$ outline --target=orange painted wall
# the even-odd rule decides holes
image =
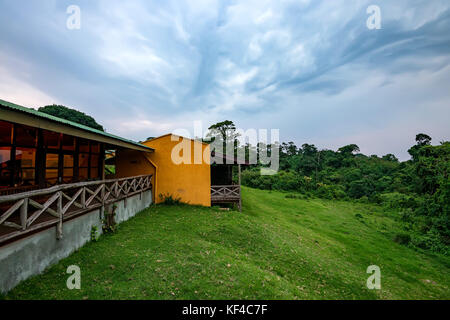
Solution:
[[[116,158],[115,163],[116,169],[115,178],[122,178],[143,175],[147,175],[152,174],[153,195],[153,199],[155,199],[155,178],[156,169],[146,157],[145,157],[143,152],[133,150],[125,149],[119,149],[116,153]]]
[[[172,141],[172,135],[170,134],[142,143],[145,145],[155,149],[155,153],[147,153],[145,156],[151,160],[157,167],[157,183],[156,187],[157,197],[156,202],[160,201],[159,194],[170,194],[176,197],[180,197],[182,201],[191,204],[207,206],[211,206],[211,177],[209,161],[210,161],[209,145],[189,139],[184,139],[186,150],[190,149],[190,164],[183,163],[179,164],[175,164],[172,160],[172,152],[175,147],[181,143],[183,137],[174,136],[179,141]],[[195,150],[199,150],[197,160],[200,164],[195,164]],[[203,154],[207,155],[206,161],[203,160]],[[184,155],[181,151],[180,155]]]
[[[189,139],[183,140],[184,146],[186,150],[190,150],[190,155],[180,152],[179,155],[184,156],[187,161],[190,157],[190,164],[183,163],[177,164],[172,161],[172,152],[177,145],[179,147],[183,137],[173,136],[178,141],[172,141],[172,135],[170,134],[141,143],[156,150],[152,153],[145,153],[137,151],[122,150],[117,152],[116,159],[116,177],[120,178],[129,176],[147,174],[153,174],[153,190],[155,203],[161,202],[159,194],[170,194],[175,197],[180,197],[183,202],[195,205],[211,206],[211,197],[210,192],[211,183],[210,156],[209,145]],[[195,150],[199,151],[196,158]],[[194,162],[202,162],[198,165]]]

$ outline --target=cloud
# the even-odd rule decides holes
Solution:
[[[418,130],[437,135],[436,139],[447,139],[450,132],[444,119],[448,119],[448,80],[450,76],[450,4],[445,0],[428,1],[418,0],[378,1],[382,15],[382,29],[368,31],[366,8],[373,2],[364,0],[349,2],[344,0],[326,1],[293,0],[201,1],[77,1],[81,9],[81,30],[71,31],[66,28],[67,8],[73,1],[29,1],[25,7],[12,1],[1,1],[0,6],[0,26],[5,32],[0,33],[0,98],[34,107],[54,103],[65,104],[92,115],[111,132],[137,140],[161,134],[192,124],[192,120],[202,120],[206,124],[230,118],[243,128],[280,128],[281,138],[299,143],[315,142],[324,147],[339,147],[340,143],[357,142],[366,153],[395,153],[403,157]]]

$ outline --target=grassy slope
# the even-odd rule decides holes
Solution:
[[[156,206],[147,210],[120,226],[118,233],[101,237],[99,242],[89,244],[41,275],[28,280],[21,284],[8,295],[7,299],[251,299],[373,299],[450,298],[449,258],[421,253],[395,243],[391,240],[397,229],[397,224],[377,207],[335,201],[286,199],[285,194],[243,188],[244,214],[204,208],[183,206],[175,207]],[[73,264],[80,265],[82,274],[82,290],[69,291],[66,287],[66,268]],[[380,265],[382,276],[382,290],[369,290],[364,286],[367,278],[366,268],[372,264]],[[356,213],[362,214],[363,218],[355,218]]]

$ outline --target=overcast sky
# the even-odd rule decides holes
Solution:
[[[136,140],[167,133],[179,128],[192,130],[193,120],[202,120],[205,127],[225,119],[233,120],[241,129],[280,129],[280,140],[315,144],[321,148],[335,149],[346,144],[357,143],[365,154],[395,153],[402,160],[408,159],[407,149],[414,144],[415,133],[423,132],[432,135],[434,143],[450,138],[450,0],[328,1],[297,0],[291,1],[215,1],[211,0],[179,1],[82,1],[48,0],[34,1],[0,0],[0,99],[35,108],[54,103],[72,107],[91,115],[111,133]],[[81,27],[78,31],[66,28],[68,5],[78,5],[81,10]],[[369,14],[365,11],[372,3],[381,9],[381,29],[369,30],[366,24]]]

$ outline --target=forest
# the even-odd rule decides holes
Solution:
[[[400,162],[392,153],[382,156],[361,154],[358,146],[354,144],[343,146],[336,151],[330,150],[320,150],[312,144],[297,146],[292,142],[280,144],[280,169],[276,175],[260,175],[261,164],[251,166],[242,172],[242,185],[267,190],[277,190],[297,193],[285,197],[301,197],[305,198],[316,197],[328,199],[345,200],[379,204],[398,213],[398,217],[404,227],[404,232],[397,235],[394,240],[399,243],[448,255],[450,240],[449,206],[450,202],[450,183],[448,174],[450,166],[450,142],[446,141],[436,145],[431,145],[432,137],[422,133],[416,135],[416,144],[409,149],[411,160]]]

